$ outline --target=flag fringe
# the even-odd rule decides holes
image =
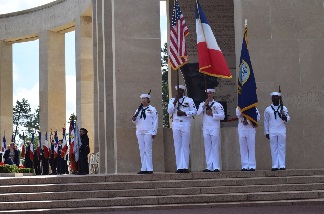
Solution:
[[[204,69],[211,67],[212,66],[204,66],[206,67],[201,67],[203,68],[199,69],[200,73],[202,73],[210,76],[224,78],[228,78],[228,79],[232,78],[232,75],[229,76],[221,75],[212,74],[208,72],[201,70]]]
[[[188,61],[187,61],[180,65],[176,67],[173,67],[171,62],[169,60],[169,64],[173,70],[177,70],[178,69],[184,65],[187,64]]]
[[[252,104],[241,109],[238,105],[238,107],[241,113],[243,114],[243,112],[250,109],[254,107],[257,107],[258,103],[257,101],[256,103]]]

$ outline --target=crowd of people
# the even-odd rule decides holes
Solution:
[[[36,175],[51,175],[74,174],[78,174],[82,175],[89,174],[88,157],[90,150],[89,144],[88,131],[84,128],[80,128],[80,139],[81,143],[78,149],[78,161],[74,161],[74,154],[69,154],[69,152],[63,151],[63,139],[56,141],[52,139],[49,148],[47,148],[43,145],[41,146],[42,148],[33,149],[33,146],[31,145],[31,141],[27,141],[25,146],[22,152],[20,152],[14,142],[11,142],[10,145],[3,155],[4,163],[7,164],[19,166],[22,161],[24,167],[27,168],[33,169]],[[20,156],[22,159],[20,162]]]
[[[168,106],[168,112],[171,116],[174,145],[176,161],[176,173],[189,173],[190,139],[190,133],[191,121],[194,116],[199,115],[203,117],[202,131],[203,135],[206,161],[206,167],[202,172],[220,172],[221,168],[219,163],[220,127],[220,121],[224,119],[225,115],[223,107],[220,103],[214,100],[215,93],[215,89],[206,89],[207,99],[199,105],[198,110],[192,98],[185,96],[186,87],[183,85],[176,86],[177,93],[175,97],[170,99]],[[270,140],[270,145],[272,160],[272,171],[281,170],[285,170],[286,166],[285,161],[286,157],[286,125],[290,120],[287,107],[283,106],[280,102],[282,93],[274,92],[270,94],[272,100],[272,104],[264,110],[264,133],[266,138]],[[152,143],[157,133],[158,115],[157,110],[150,104],[151,94],[140,94],[141,104],[135,112],[132,118],[132,122],[136,125],[136,135],[138,140],[141,163],[141,168],[138,174],[153,174],[152,149]],[[241,171],[256,171],[255,142],[256,127],[244,113],[237,107],[236,112],[238,119],[238,131],[241,159]],[[260,114],[257,108],[255,108],[258,122],[260,119]]]

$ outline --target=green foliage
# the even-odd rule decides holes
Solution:
[[[33,169],[31,168],[19,168],[18,171],[20,173],[33,173]]]
[[[163,126],[164,128],[168,128],[170,127],[169,120],[169,115],[167,111],[169,99],[168,79],[168,50],[167,43],[165,43],[163,48],[161,48],[161,61],[162,79],[162,100],[163,118]]]
[[[10,165],[6,164],[4,165],[0,165],[0,173],[17,173],[19,169],[18,168],[16,165]]]
[[[27,100],[23,98],[22,101],[17,100],[16,103],[16,104],[13,108],[13,124],[16,126],[15,131],[15,136],[17,135],[18,127],[19,126],[24,126],[26,122],[27,121],[28,121],[31,116],[31,109],[30,105]]]
[[[27,129],[28,134],[29,133],[33,133],[36,129],[38,132],[39,128],[39,111],[40,113],[39,105],[38,107],[35,111],[35,113],[31,114],[29,120],[26,121],[24,125]]]
[[[23,166],[19,166],[19,167],[15,165],[4,164],[3,162],[0,162],[0,173],[33,173],[33,169],[31,168],[26,168]]]
[[[30,105],[28,101],[28,100],[24,99],[24,97],[21,101],[17,100],[16,104],[13,108],[13,123],[15,126],[14,137],[19,136],[19,139],[23,140],[23,136],[20,130],[24,130],[25,134],[25,139],[26,141],[31,139],[31,133],[37,133],[38,130],[39,132],[39,113],[40,111],[39,107],[33,112],[32,113]],[[34,142],[34,149],[36,145],[37,145],[38,141],[37,135],[35,135]]]

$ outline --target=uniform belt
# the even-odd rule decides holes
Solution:
[[[182,122],[186,122],[183,120],[176,119],[173,121]]]

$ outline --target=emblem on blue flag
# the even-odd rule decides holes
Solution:
[[[239,73],[239,80],[241,84],[241,85],[245,85],[243,84],[246,83],[250,75],[250,67],[248,63],[245,61],[243,59],[239,67],[240,68]]]

